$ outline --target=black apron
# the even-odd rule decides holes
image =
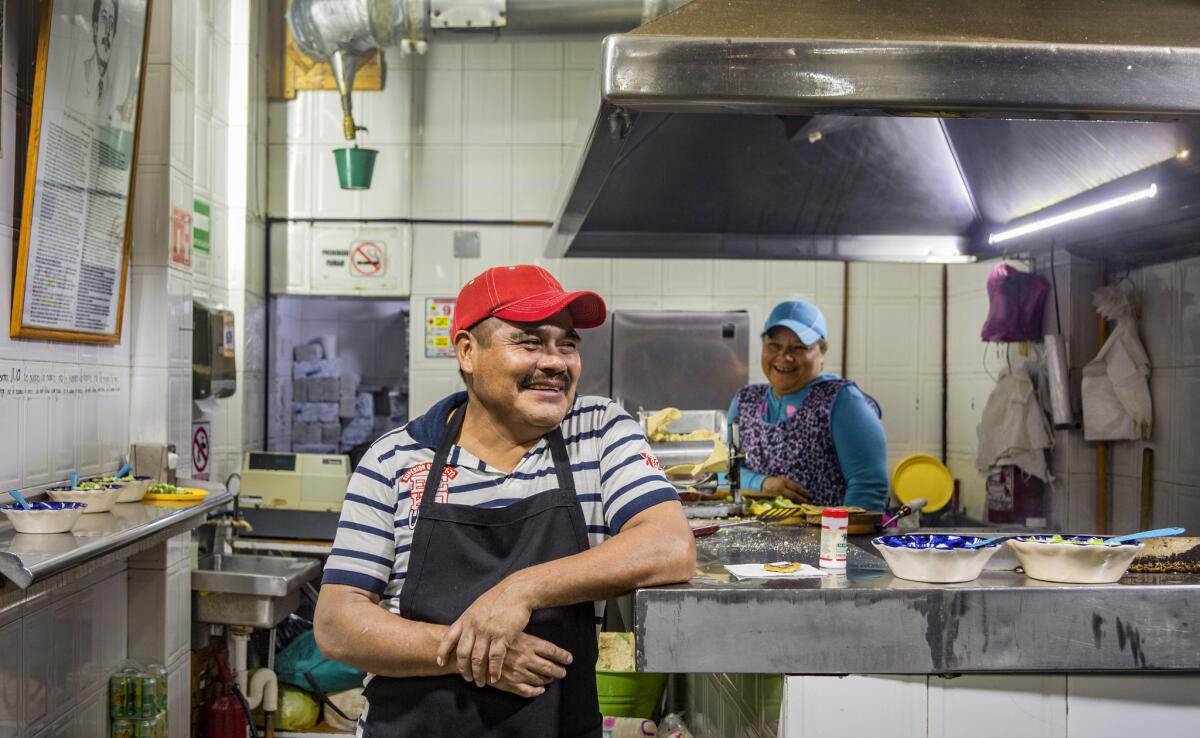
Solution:
[[[447,503],[433,505],[448,455],[461,428],[466,409],[465,404],[448,422],[427,477],[418,512],[407,575],[399,600],[401,617],[449,626],[481,595],[514,571],[588,550],[587,526],[575,492],[568,455],[559,428],[546,436],[557,476],[558,488],[531,496],[505,508],[483,508]],[[369,705],[362,733],[367,738],[496,736],[500,737],[551,736],[600,738],[601,728],[595,673],[597,649],[593,602],[534,611],[525,632],[561,646],[573,655],[564,679],[552,681],[541,696],[529,699],[488,687],[480,688],[456,675],[411,678],[373,677],[364,692]]]

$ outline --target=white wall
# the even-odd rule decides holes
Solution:
[[[749,310],[752,326],[760,326],[773,305],[791,297],[814,300],[827,314],[832,340],[827,369],[841,373],[843,263],[635,259],[545,259],[545,226],[459,225],[457,220],[553,220],[584,145],[599,102],[599,38],[564,37],[530,41],[433,42],[425,58],[408,59],[392,48],[385,53],[386,89],[353,94],[358,122],[369,129],[361,144],[380,150],[372,189],[358,194],[338,189],[331,150],[342,145],[340,101],[334,92],[300,91],[296,100],[270,102],[269,204],[271,216],[438,219],[449,223],[406,226],[412,232],[411,295],[414,315],[420,315],[426,297],[453,297],[465,281],[490,266],[521,262],[546,265],[569,289],[595,289],[616,309]],[[941,266],[859,264],[851,266],[849,374],[882,403],[891,461],[914,451],[940,452]],[[460,385],[452,360],[425,358],[421,322],[414,319],[409,348],[410,415],[416,415]],[[294,224],[272,231],[272,290],[304,290],[311,226]],[[481,257],[474,259],[453,258],[453,232],[464,229],[481,233]],[[763,381],[756,348],[752,348],[751,381]]]

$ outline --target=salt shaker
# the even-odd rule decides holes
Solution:
[[[825,507],[822,513],[819,567],[829,569],[842,570],[846,569],[848,525],[848,510],[844,508],[832,507]]]

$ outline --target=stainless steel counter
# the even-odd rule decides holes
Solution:
[[[1128,575],[1115,585],[1070,585],[1039,582],[1014,571],[986,571],[975,581],[947,586],[896,580],[875,554],[852,546],[847,574],[810,579],[729,581],[722,564],[792,560],[816,564],[817,534],[812,528],[749,528],[727,529],[698,542],[698,576],[688,584],[639,590],[632,595],[638,670],[658,672],[937,674],[968,672],[1200,670],[1200,577],[1189,575]]]
[[[187,486],[208,488],[210,494],[201,501],[192,504],[180,503],[128,503],[115,506],[111,512],[82,515],[71,532],[45,535],[20,534],[0,521],[0,573],[24,590],[33,583],[122,548],[145,542],[150,538],[162,540],[199,525],[205,514],[231,501],[234,497],[222,486],[187,480]]]

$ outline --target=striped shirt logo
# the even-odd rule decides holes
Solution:
[[[432,462],[426,462],[409,468],[398,480],[401,486],[398,491],[403,493],[403,487],[407,485],[412,501],[408,518],[409,528],[414,530],[429,471],[432,466]],[[452,467],[446,465],[442,470],[440,483],[435,494],[434,501],[440,503],[448,503],[449,495],[449,483],[458,475],[458,471]]]

